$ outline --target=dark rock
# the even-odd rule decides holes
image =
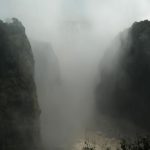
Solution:
[[[150,120],[149,116],[150,112],[150,57],[150,21],[144,20],[146,21],[137,22],[133,24],[131,28],[120,34],[117,38],[115,45],[112,45],[109,50],[105,55],[101,65],[101,73],[100,82],[96,90],[97,107],[99,111],[111,116],[129,120],[138,126],[146,130],[150,130]],[[116,45],[117,43],[118,47]]]
[[[63,99],[60,95],[61,95],[62,87],[61,75],[60,71],[59,62],[57,57],[50,43],[45,42],[41,41],[30,40],[34,56],[35,62],[35,80],[37,87],[37,93],[40,106],[40,107],[42,111],[41,118],[41,133],[43,141],[44,146],[49,148],[52,149],[63,149],[61,148],[60,147],[60,140],[58,139],[62,138],[64,140],[64,136],[60,136],[62,128],[62,123],[60,120],[60,111],[57,104],[60,104]],[[60,148],[55,148],[55,147],[59,147]],[[64,141],[63,142],[64,145]]]
[[[0,21],[0,149],[5,150],[35,150],[40,149],[41,143],[40,134],[39,119],[40,111],[37,99],[36,90],[34,79],[34,61],[30,44],[27,37],[25,33],[25,29],[21,23],[21,22],[14,18],[13,17],[12,22],[8,23],[3,23],[5,22]]]

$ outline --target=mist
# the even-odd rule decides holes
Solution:
[[[0,18],[7,21],[8,19],[13,17],[18,18],[22,22],[26,29],[27,36],[29,37],[35,58],[35,75],[39,101],[41,109],[41,129],[43,141],[46,148],[66,146],[71,146],[75,139],[83,134],[87,128],[91,128],[95,110],[94,103],[94,88],[99,76],[100,64],[103,56],[113,39],[122,31],[132,25],[133,22],[148,19],[150,19],[150,2],[147,0],[121,0],[54,0],[0,0]],[[111,65],[115,65],[114,61]],[[37,50],[38,47],[41,50]],[[55,69],[50,69],[54,67]]]

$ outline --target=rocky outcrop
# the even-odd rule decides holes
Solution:
[[[21,23],[21,22],[14,18],[9,23],[5,23],[0,20],[0,149],[7,150],[35,150],[40,149],[41,143],[40,134],[39,119],[40,111],[37,99],[35,83],[34,82],[34,61],[30,44],[27,37],[25,33],[25,29]]]
[[[150,21],[146,21],[136,22],[129,29],[122,33],[118,36],[116,42],[113,43],[109,51],[105,54],[104,59],[101,64],[101,73],[100,82],[96,90],[97,107],[99,111],[111,116],[129,120],[140,127],[149,131],[150,127],[150,121],[149,117],[150,111],[150,91],[149,93],[150,87]]]
[[[62,128],[62,122],[60,122],[60,108],[57,104],[61,105],[60,104],[63,99],[60,95],[61,95],[62,91],[62,84],[58,59],[54,52],[52,47],[49,43],[41,41],[30,40],[35,60],[35,79],[37,87],[37,93],[40,106],[41,110],[42,110],[41,119],[41,133],[43,141],[45,148],[50,149],[56,149],[55,146],[60,147],[60,143],[59,139],[63,136],[60,136],[60,131]],[[64,135],[63,138],[64,140]]]
[[[35,61],[35,78],[37,86],[38,89],[40,93],[39,96],[40,96],[42,91],[43,91],[45,96],[46,92],[49,93],[51,88],[60,83],[60,72],[59,63],[56,54],[54,52],[52,47],[49,43],[40,41],[31,40],[30,39]]]

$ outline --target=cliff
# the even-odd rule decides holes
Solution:
[[[101,65],[100,82],[97,87],[96,92],[96,97],[97,107],[100,112],[116,118],[120,118],[131,122],[143,129],[150,130],[150,121],[149,117],[150,111],[150,91],[149,93],[150,87],[150,21],[144,20],[146,21],[136,22],[128,29],[120,34],[115,40],[115,41],[105,55]]]
[[[40,106],[40,107],[42,111],[41,118],[41,133],[43,141],[44,146],[50,149],[57,149],[53,147],[60,146],[59,138],[63,136],[60,136],[62,127],[62,123],[60,121],[60,112],[58,110],[58,105],[56,104],[60,104],[60,100],[64,99],[60,96],[62,91],[61,75],[59,66],[59,62],[57,57],[50,43],[45,42],[41,41],[30,40],[34,56],[35,62],[35,80],[37,87],[37,93]],[[63,138],[64,140],[64,135]]]
[[[54,86],[60,82],[60,72],[59,63],[56,55],[52,47],[49,43],[40,41],[30,40],[31,42],[31,46],[33,51],[35,62],[35,79],[37,86],[37,88],[41,94],[42,90],[44,93],[43,95],[47,94],[45,93],[47,92],[49,93],[49,90]],[[39,97],[41,95],[40,93]],[[45,88],[44,90],[42,89]],[[46,91],[47,89],[48,91]]]
[[[25,33],[25,29],[21,23],[21,22],[14,18],[13,18],[11,22],[7,23],[0,21],[0,123],[1,121],[0,128],[0,149],[7,150],[35,150],[40,148],[41,144],[40,134],[39,119],[40,111],[37,99],[35,83],[34,82],[34,61],[31,47],[27,37]]]

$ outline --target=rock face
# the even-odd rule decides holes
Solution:
[[[0,20],[0,149],[7,150],[36,150],[40,148],[41,144],[40,136],[39,119],[40,111],[39,106],[37,100],[35,83],[34,82],[34,62],[31,47],[27,37],[26,38],[25,29],[22,25],[17,19],[13,18],[10,23],[5,23]]]
[[[134,23],[131,28],[124,32],[120,34],[116,41],[115,46],[113,44],[110,49],[104,57],[101,67],[101,77],[99,85],[97,87],[96,91],[97,107],[99,111],[112,116],[121,118],[129,120],[137,125],[143,129],[150,130],[150,120],[149,116],[150,112],[150,57],[150,22],[146,20],[147,21],[138,22]]]
[[[44,147],[47,149],[56,149],[55,146],[60,146],[60,140],[59,142],[61,132],[60,131],[62,128],[62,122],[60,122],[60,111],[60,107],[58,107],[63,99],[60,95],[61,95],[62,82],[61,77],[59,66],[59,62],[55,53],[53,49],[49,43],[41,41],[30,40],[35,60],[35,79],[37,87],[37,93],[40,106],[41,110],[42,110],[41,119],[41,134],[43,141]],[[63,138],[64,140],[64,135]]]
[[[38,91],[39,89],[40,95],[38,95],[38,96],[42,95],[42,91],[43,93],[44,91],[43,96],[45,96],[46,92],[49,93],[51,88],[60,82],[60,72],[59,63],[57,57],[54,52],[50,44],[46,42],[45,42],[30,40],[33,51],[35,62],[35,78],[37,86]],[[43,89],[44,88],[46,89]]]

